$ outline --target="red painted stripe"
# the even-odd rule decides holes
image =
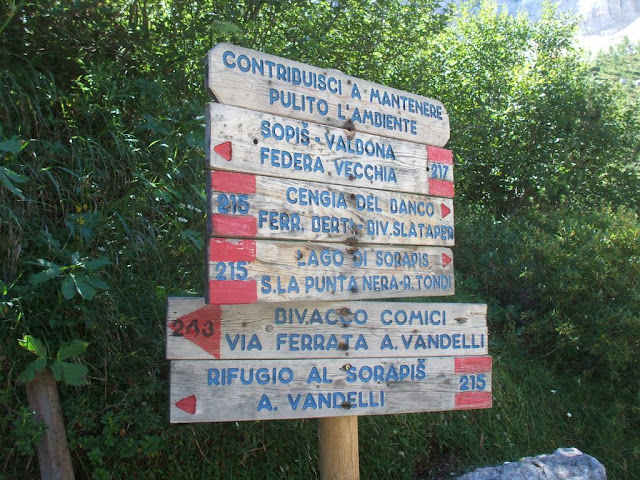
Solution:
[[[454,184],[450,181],[432,178],[428,178],[429,188],[429,194],[431,195],[452,198],[454,197]]]
[[[222,236],[249,237],[255,237],[257,234],[257,220],[255,217],[245,216],[235,216],[216,214],[212,214],[211,218],[212,234]]]
[[[248,304],[257,302],[257,284],[255,280],[236,280],[228,281],[210,280],[208,297],[210,304],[221,305]]]
[[[211,172],[211,185],[213,190],[218,192],[237,193],[251,194],[256,192],[256,180],[255,175],[231,172],[219,171],[215,170]]]
[[[492,369],[492,357],[488,356],[480,356],[478,357],[459,357],[455,358],[455,373],[475,373],[490,372]]]
[[[460,392],[455,394],[455,410],[461,410],[491,408],[492,406],[492,392]]]
[[[427,157],[429,162],[446,163],[444,164],[453,165],[453,155],[451,150],[433,146],[427,146]]]
[[[220,359],[221,324],[222,314],[221,308],[217,305],[207,305],[197,310],[168,323],[168,327],[175,332],[179,330],[182,336],[195,344],[217,359]]]
[[[191,396],[183,398],[183,399],[175,403],[176,407],[190,414],[195,414],[196,410],[197,399],[195,395],[191,395]]]
[[[251,262],[256,260],[256,240],[231,240],[219,238],[213,238],[209,240],[209,250],[208,254],[209,260],[213,262],[222,261],[242,261]]]

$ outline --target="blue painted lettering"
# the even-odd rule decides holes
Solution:
[[[365,392],[358,391],[344,392],[324,392],[300,394],[287,394],[287,399],[292,410],[297,410],[299,406],[303,410],[309,409],[316,410],[326,408],[335,409],[370,408],[383,407],[385,404],[385,392],[382,390],[377,392],[373,391]]]
[[[294,171],[317,172],[324,173],[325,169],[322,160],[318,156],[314,158],[308,154],[302,154],[297,152],[291,153],[285,150],[271,149],[263,146],[260,150],[260,161],[262,165],[267,164],[275,168],[289,169]]]
[[[355,162],[343,160],[334,160],[334,166],[337,175],[351,179],[352,177],[357,179],[364,178],[370,181],[389,183],[397,183],[397,180],[394,168],[385,166],[367,164],[363,164],[359,162]]]
[[[375,236],[387,236],[389,229],[389,221],[371,220],[367,220],[366,225],[366,230],[368,235]]]
[[[396,214],[424,216],[432,217],[435,212],[435,207],[433,203],[422,200],[412,200],[398,199],[391,197],[390,200],[390,213]]]
[[[260,210],[258,213],[258,228],[260,229],[268,225],[269,230],[276,231],[301,231],[299,214],[295,213],[290,214],[270,211]]]
[[[360,138],[351,139],[333,134],[325,133],[325,140],[329,149],[339,152],[343,152],[356,155],[380,158],[384,159],[395,160],[395,155],[391,145],[369,140],[365,141]]]
[[[355,107],[353,111],[352,120],[353,122],[371,126],[377,128],[395,131],[407,132],[413,135],[417,135],[417,122],[404,117],[398,117],[394,115],[370,111],[365,109],[361,112],[359,108]]]
[[[361,382],[365,383],[372,382],[376,383],[381,382],[387,383],[391,381],[403,381],[407,380],[414,381],[419,381],[427,379],[426,368],[426,363],[425,359],[417,359],[416,363],[407,364],[403,363],[399,364],[395,364],[367,366],[358,367],[351,365],[347,371],[345,379],[347,383]]]
[[[307,266],[331,266],[329,265],[341,266],[344,261],[344,253],[340,250],[333,250],[325,249],[321,250],[319,254],[313,248],[309,252],[309,256],[307,260],[303,260],[303,254],[301,250],[296,251],[296,255],[298,259],[298,266],[302,267]]]
[[[368,350],[368,345],[364,336],[365,335],[359,334],[354,347],[354,350]]]
[[[261,278],[261,293],[266,294],[271,293],[272,289],[270,282],[271,280],[270,276],[264,275]]]
[[[464,334],[457,333],[455,334],[421,334],[401,335],[402,346],[406,349],[421,350],[427,350],[431,349],[442,350],[452,349],[456,350],[461,349],[484,349],[486,345],[485,334]]]
[[[366,266],[367,264],[367,252],[358,250],[353,253],[353,264],[355,267],[359,267]]]
[[[299,204],[302,206],[318,206],[336,208],[342,208],[346,209],[347,205],[345,197],[342,192],[336,192],[325,190],[318,190],[302,187],[289,187],[286,191],[286,198],[289,204]]]
[[[359,89],[356,83],[354,82],[352,86],[351,97],[352,98],[362,99],[360,94]]]
[[[264,409],[271,411],[274,409],[271,404],[266,394],[262,394],[261,398],[257,407],[257,411],[260,411]]]
[[[262,350],[262,346],[260,341],[256,334],[252,334],[247,342],[247,335],[243,334],[237,334],[232,338],[229,334],[225,334],[225,338],[229,347],[233,351],[239,347],[239,350],[244,351],[256,350],[260,351]]]
[[[370,100],[372,103],[376,101],[381,105],[414,113],[430,118],[436,118],[442,121],[442,107],[431,104],[429,102],[416,100],[416,99],[399,94],[390,94],[386,91],[381,92],[377,88],[372,88],[370,92]]]
[[[414,237],[432,239],[439,239],[445,241],[454,239],[454,230],[452,226],[444,225],[434,225],[410,222],[407,224],[395,220],[392,225],[393,227],[392,232],[393,236],[408,238]]]
[[[303,127],[296,126],[284,125],[276,122],[272,124],[267,120],[261,120],[261,136],[266,139],[273,138],[278,141],[285,140],[286,142],[294,144],[309,145],[310,141],[309,132],[307,128],[308,124],[305,122],[302,123]]]
[[[380,350],[386,350],[384,349],[394,350],[394,347],[392,342],[388,334],[385,334],[383,338],[381,343]]]
[[[395,276],[379,275],[366,275],[362,277],[363,284],[361,289],[365,290],[376,291],[403,290],[411,290],[410,282],[408,283],[405,281],[410,277],[405,276],[399,281]]]
[[[428,253],[391,251],[377,250],[375,253],[375,266],[396,267],[425,268],[429,266],[429,257]]]
[[[225,51],[222,56],[222,60],[224,64],[227,68],[233,68],[235,67],[235,63],[233,60],[235,59],[235,55],[233,52],[229,51]]]
[[[415,276],[418,283],[418,289],[432,290],[441,289],[447,289],[453,286],[453,279],[451,275],[428,275],[416,274]]]
[[[287,293],[299,293],[299,287],[296,279],[294,276],[290,276],[289,284],[287,288]]]
[[[382,212],[382,210],[379,206],[378,202],[379,198],[374,195],[366,195],[356,194],[356,209],[359,211],[378,212]]]
[[[430,325],[446,325],[446,311],[434,310],[431,311],[427,310],[412,310],[408,312],[401,310],[396,310],[394,311],[386,309],[381,312],[380,317],[380,322],[384,325],[419,325],[423,326]]]
[[[359,309],[352,313],[348,308],[344,308],[337,311],[334,309],[328,309],[323,314],[320,310],[314,309],[310,314],[308,309],[300,310],[296,308],[290,308],[276,307],[274,310],[274,323],[278,325],[291,324],[297,324],[302,325],[306,323],[311,324],[344,325],[349,325],[353,324],[360,325],[365,325],[368,319],[368,315],[365,309]]]
[[[312,232],[348,234],[355,230],[355,226],[352,219],[342,217],[324,216],[313,215],[311,219],[311,226]]]
[[[207,370],[207,383],[210,387],[211,385],[220,386],[226,386],[234,384],[235,380],[239,379],[241,383],[247,385],[255,382],[262,385],[279,383],[285,385],[289,384],[293,381],[294,377],[293,371],[289,367],[277,368],[260,368],[256,369],[252,368],[245,369],[245,368],[230,367],[228,368],[211,368]]]
[[[322,367],[322,374],[318,371],[317,367],[312,367],[310,371],[306,381],[308,384],[312,383],[329,384],[334,382],[330,379],[328,377],[327,367]]]
[[[294,92],[272,89],[269,90],[269,99],[270,105],[281,105],[283,108],[295,111],[309,112],[310,114],[317,113],[322,116],[326,116],[329,110],[329,106],[326,100],[312,96],[303,94],[301,95]]]
[[[281,350],[293,352],[304,351],[325,351],[348,350],[352,348],[351,344],[352,334],[344,334],[340,335],[330,334],[331,335],[321,334],[280,333],[276,335],[276,350]],[[365,338],[362,334],[358,334],[353,350],[368,350],[368,345]]]

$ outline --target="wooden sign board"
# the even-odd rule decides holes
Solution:
[[[410,245],[431,245],[452,246],[454,242],[453,200],[448,199],[317,183],[215,170],[210,172],[209,193],[209,231],[212,236],[269,239],[287,239],[336,242],[355,241],[360,244],[371,243]]]
[[[241,107],[360,132],[391,137],[440,147],[446,144],[450,136],[449,117],[441,102],[349,76],[332,69],[323,69],[221,42],[208,52],[206,85],[220,103]]]
[[[215,103],[210,103],[207,110],[207,144],[206,148],[209,168],[317,182],[446,197],[454,197],[452,152],[447,149],[384,137],[365,134]]]
[[[370,246],[304,242],[296,242],[211,238],[208,244],[208,260],[207,304],[246,304],[259,302],[356,300],[362,299],[454,295],[454,283],[451,249],[438,247]]]
[[[171,423],[286,419],[356,415],[390,414],[484,408],[491,408],[491,357],[429,357],[383,359],[213,360],[171,361],[170,396],[170,419]]]
[[[171,360],[220,359],[380,358],[384,357],[480,355],[487,355],[488,339],[486,320],[487,306],[482,304],[461,304],[386,302],[363,302],[267,303],[248,305],[207,305],[203,298],[168,298],[166,358]]]

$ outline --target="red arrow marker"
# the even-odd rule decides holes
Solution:
[[[442,254],[442,263],[443,267],[445,267],[453,260],[447,254],[443,253]]]
[[[183,399],[175,403],[176,407],[192,415],[196,413],[196,406],[197,400],[195,395],[191,395],[191,396],[183,398]]]
[[[220,306],[210,304],[168,323],[169,328],[181,336],[197,345],[215,358],[220,360],[221,322],[222,313]]]
[[[441,204],[441,215],[443,219],[451,213],[451,209],[446,206],[445,204]]]
[[[232,160],[232,146],[231,142],[226,142],[219,144],[214,147],[214,151],[228,161]]]

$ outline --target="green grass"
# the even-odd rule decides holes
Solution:
[[[442,415],[447,425],[442,427],[440,435],[445,437],[449,447],[459,452],[457,468],[467,465],[482,466],[517,460],[522,457],[554,452],[556,448],[575,447],[600,460],[611,479],[634,479],[640,477],[640,461],[638,448],[640,437],[634,426],[634,413],[629,404],[623,406],[619,393],[606,383],[590,380],[566,370],[560,365],[551,365],[525,354],[521,346],[513,341],[493,350],[494,360],[494,405],[491,410],[460,414],[456,412]]]

